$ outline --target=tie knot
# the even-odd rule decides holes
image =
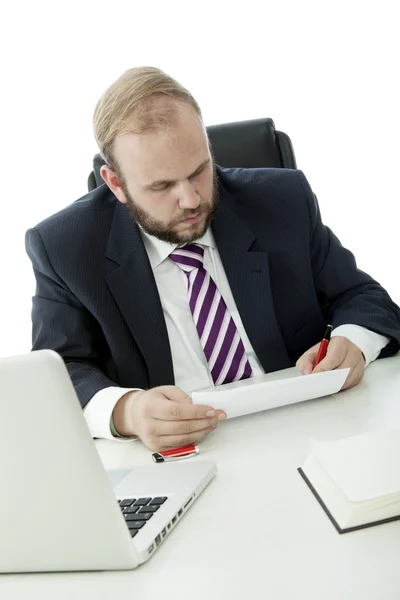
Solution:
[[[183,270],[188,273],[194,269],[198,269],[203,267],[204,252],[204,248],[198,244],[188,244],[184,246],[176,248],[170,255],[170,258]]]

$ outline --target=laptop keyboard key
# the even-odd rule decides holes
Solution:
[[[160,507],[159,505],[147,505],[140,508],[138,512],[141,513],[149,512],[153,513],[157,511]],[[132,509],[127,508],[129,509],[125,509],[124,512],[128,512],[132,510]],[[136,507],[131,507],[134,508]]]
[[[127,507],[123,508],[123,513],[126,514],[133,514],[137,512],[142,509],[138,506],[130,506],[132,507]]]
[[[125,499],[120,502],[120,507],[128,507],[132,505],[135,501],[135,499],[133,498],[131,499]]]
[[[137,513],[135,514],[124,514],[125,519],[127,522],[136,520],[141,521],[146,521],[152,517],[154,513]]]
[[[148,498],[139,498],[135,503],[136,506],[144,506],[148,504],[152,499],[151,497],[146,497]]]
[[[167,497],[155,497],[150,503],[150,505],[162,505],[167,499]]]
[[[147,521],[148,520],[152,517],[154,513],[152,512],[140,512],[135,515],[138,520],[141,520],[142,518]]]
[[[138,532],[138,529],[130,529],[130,534],[132,539]]]
[[[127,522],[127,527],[128,525],[129,530],[137,529],[141,529],[146,523],[146,521],[129,521],[131,522]]]

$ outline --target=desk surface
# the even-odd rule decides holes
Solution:
[[[297,472],[306,457],[309,437],[325,440],[348,436],[376,429],[400,426],[400,356],[378,361],[369,366],[362,381],[357,387],[333,396],[230,420],[220,425],[201,445],[200,455],[190,460],[212,459],[217,462],[219,473],[176,528],[147,563],[131,572],[18,575],[0,576],[0,597],[9,600],[30,598],[104,600],[114,598],[142,600],[218,599],[269,598],[276,600],[398,600],[400,596],[400,521],[343,535],[337,533]],[[107,469],[124,468],[151,463],[150,452],[139,443],[123,444],[102,440],[95,443]]]

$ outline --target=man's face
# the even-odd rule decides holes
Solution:
[[[126,203],[134,220],[148,233],[164,241],[176,244],[190,243],[203,235],[210,223],[216,208],[218,199],[215,170],[204,127],[194,109],[188,105],[179,105],[177,122],[167,129],[141,134],[124,134],[116,139],[114,153],[120,169],[119,178],[120,188],[114,191],[121,202]]]

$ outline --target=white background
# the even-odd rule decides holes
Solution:
[[[398,265],[398,188],[400,121],[399,65],[400,61],[399,21],[395,16],[396,2],[298,0],[197,2],[116,0],[53,2],[20,2],[13,0],[0,13],[1,106],[0,117],[1,210],[0,215],[0,357],[30,350],[30,308],[35,283],[24,247],[24,231],[84,194],[92,157],[96,150],[92,134],[92,113],[97,99],[109,84],[130,66],[151,65],[162,68],[189,88],[201,105],[206,124],[271,116],[277,128],[291,136],[299,168],[304,171],[320,203],[323,219],[354,253],[360,266],[386,287],[394,300],[400,303],[400,281]]]

